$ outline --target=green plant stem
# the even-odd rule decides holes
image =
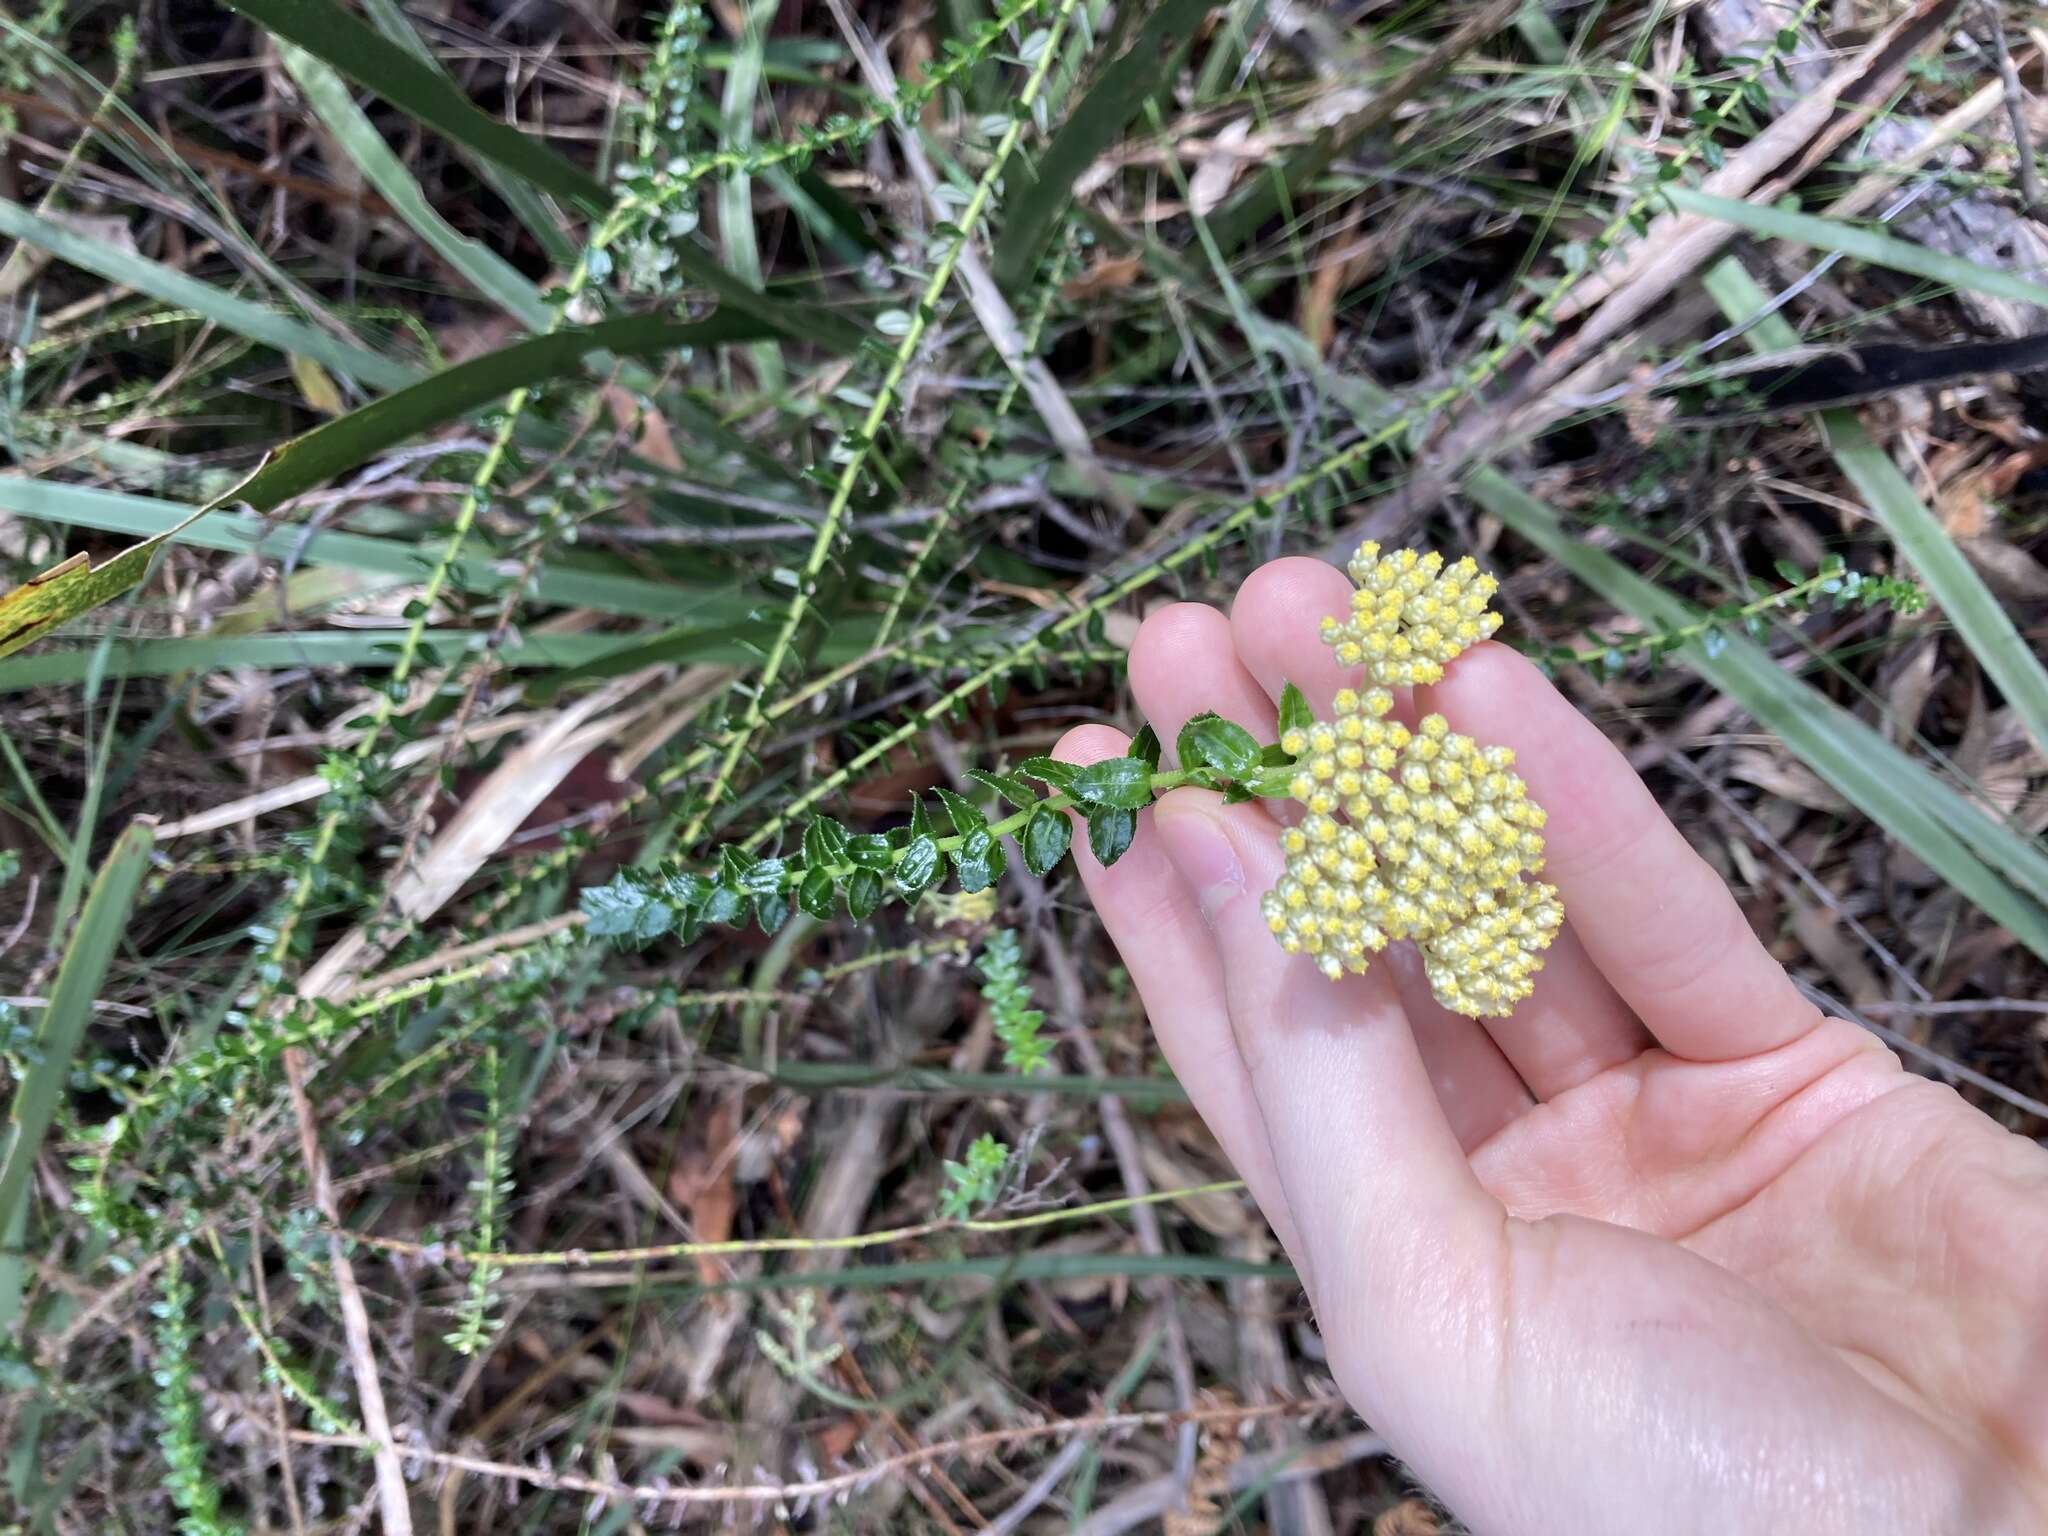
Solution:
[[[342,1228],[330,1229],[333,1236],[360,1247],[381,1252],[431,1257],[439,1261],[487,1262],[501,1268],[584,1267],[645,1263],[701,1256],[722,1257],[746,1254],[845,1252],[898,1244],[940,1233],[1006,1234],[1098,1218],[1134,1209],[1244,1190],[1242,1180],[1230,1179],[1012,1216],[934,1220],[881,1230],[834,1237],[781,1237],[682,1242],[646,1247],[605,1250],[561,1250],[546,1252],[467,1252]]]
[[[1064,792],[1056,792],[1037,801],[1034,805],[989,823],[985,830],[992,837],[1010,836],[1022,830],[1033,817],[1044,812],[1086,811],[1087,805]],[[1295,770],[1292,766],[1263,767],[1236,784],[1257,798],[1285,798]],[[1153,800],[1175,788],[1191,785],[1208,788],[1222,788],[1225,781],[1218,780],[1211,769],[1156,771],[1148,780]],[[777,886],[777,891],[792,891],[813,868],[824,868],[832,874],[835,884],[851,876],[860,866],[849,862],[809,867],[792,859]],[[931,839],[940,854],[950,854],[962,848],[968,834],[957,833]],[[901,862],[908,848],[891,849],[892,864]]]
[[[938,301],[943,295],[1031,117],[1029,111],[1056,59],[1060,37],[1078,0],[1063,0],[1048,30],[1046,43],[1020,93],[1017,109],[957,220],[957,228],[936,264],[857,433],[838,444],[845,461],[805,562],[796,578],[796,591],[756,679],[741,729],[725,752],[704,795],[681,837],[685,846],[695,842],[764,719],[765,702],[774,687],[812,600],[873,447],[874,438],[889,414],[897,390],[920,346]]]
[[[1738,626],[1765,613],[1801,605],[1808,597],[1842,583],[1842,572],[1827,570],[1740,606],[1707,614],[1694,621],[1671,629],[1648,630],[1614,639],[1597,649],[1541,653],[1541,659],[1553,665],[1597,666],[1617,654],[1626,654],[1668,646],[1674,647],[1730,626]]]
[[[794,162],[799,164],[824,151],[858,147],[891,122],[914,123],[919,109],[958,76],[981,62],[986,50],[964,50],[954,56],[936,61],[916,84],[902,89],[894,105],[882,105],[863,117],[842,119],[775,144],[722,149],[691,159],[681,174],[692,181],[727,175],[753,175]],[[1033,13],[1045,9],[1050,0],[1014,0],[989,19],[992,35],[999,35]]]
[[[901,582],[889,600],[874,642],[877,649],[888,642],[912,592],[916,590],[928,561],[945,531],[952,525],[972,488],[979,482],[976,476],[961,472],[957,477],[947,498],[916,547]],[[1054,259],[1039,292],[1038,300],[1027,324],[1019,356],[1013,360],[1006,383],[992,411],[992,420],[1001,421],[1009,414],[1020,391],[1024,361],[1037,355],[1042,335],[1072,254],[1064,249]]]

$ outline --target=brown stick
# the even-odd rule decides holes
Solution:
[[[375,1469],[379,1507],[386,1536],[412,1536],[413,1526],[403,1467],[392,1437],[366,1309],[347,1251],[332,1230],[328,1237],[329,1258],[341,1312],[348,1357]],[[306,1089],[307,1062],[304,1050],[295,1046],[285,1051],[283,1061],[302,1154],[318,1209],[333,1229],[339,1230],[340,1216],[329,1167],[320,1144],[312,1105]]]

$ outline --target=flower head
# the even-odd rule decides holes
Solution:
[[[1296,759],[1288,794],[1307,810],[1300,822],[1281,833],[1287,868],[1261,905],[1269,926],[1289,953],[1308,953],[1331,979],[1366,970],[1370,955],[1397,939],[1417,942],[1434,994],[1445,1007],[1468,1016],[1504,1016],[1527,992],[1563,916],[1554,887],[1529,878],[1542,870],[1544,812],[1528,798],[1508,747],[1481,747],[1432,713],[1411,730],[1391,718],[1391,686],[1434,683],[1458,654],[1497,630],[1501,620],[1486,607],[1497,583],[1466,558],[1445,569],[1440,555],[1402,551],[1385,557],[1368,541],[1348,566],[1359,588],[1346,619],[1325,619],[1322,634],[1341,662],[1366,669],[1366,687],[1339,691],[1329,720],[1285,732],[1279,745]]]

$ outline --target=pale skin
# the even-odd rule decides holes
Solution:
[[[1275,944],[1257,908],[1282,866],[1268,809],[1179,788],[1145,813],[1131,850],[1106,870],[1076,841],[1082,876],[1177,1075],[1300,1271],[1340,1390],[1454,1512],[1481,1533],[1746,1531],[1972,1533],[2048,1530],[2048,1153],[1917,1075],[1856,1025],[1819,1015],[1755,938],[1726,885],[1676,830],[1614,747],[1526,661],[1487,643],[1413,700],[1482,743],[1511,745],[1532,797],[1549,811],[1547,869],[1568,915],[1533,994],[1507,1020],[1468,1021],[1435,1006],[1411,954],[1389,949],[1365,976],[1332,983]],[[1348,675],[1316,638],[1317,618],[1342,611],[1352,588],[1334,567],[1292,558],[1254,572],[1230,611],[1178,604],[1147,619],[1129,657],[1136,707],[1169,745],[1183,720],[1211,708],[1270,741],[1283,679],[1323,710]],[[1122,752],[1121,734],[1092,724],[1068,732],[1056,755],[1080,763]]]

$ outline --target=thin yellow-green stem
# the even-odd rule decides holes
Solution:
[[[444,590],[508,450],[532,391],[524,385],[508,395],[504,413],[458,505],[454,522],[413,609],[389,677],[373,696],[369,720],[359,736],[353,755],[359,764],[369,761],[376,753],[416,663],[430,612]],[[318,824],[305,863],[288,896],[270,948],[270,960],[281,968],[289,955],[291,942],[344,817],[343,808],[330,809]],[[592,255],[606,248],[631,221],[635,212],[623,201],[593,236],[564,285],[566,294],[547,329],[552,332],[589,282]]]
[[[609,1250],[567,1250],[533,1253],[449,1253],[436,1246],[348,1231],[338,1235],[357,1245],[385,1252],[482,1262],[501,1268],[585,1267],[752,1254],[843,1252],[903,1242],[942,1233],[1002,1234],[1101,1217],[1137,1208],[1244,1190],[1244,1181],[1232,1179],[1005,1218],[938,1220],[831,1238],[793,1237],[681,1243]]]
[[[1020,93],[1017,108],[957,220],[957,232],[947,241],[855,436],[840,439],[845,460],[781,624],[756,679],[742,725],[726,751],[681,837],[685,847],[695,842],[765,718],[764,709],[808,609],[874,445],[874,439],[889,414],[897,390],[923,342],[931,312],[945,292],[1030,118],[1030,109],[1052,68],[1067,21],[1079,0],[1063,0],[1049,27],[1045,45]]]
[[[952,524],[971,489],[978,483],[974,475],[959,474],[944,504],[913,551],[909,565],[885,609],[874,644],[878,647],[886,644],[912,592],[916,590],[926,564],[946,529]],[[994,421],[1005,419],[1021,390],[1023,364],[1035,356],[1072,252],[1063,248],[1056,256],[1042,286],[1023,336],[1023,345],[1017,357],[1004,359],[1009,365],[1009,376],[993,410]]]

